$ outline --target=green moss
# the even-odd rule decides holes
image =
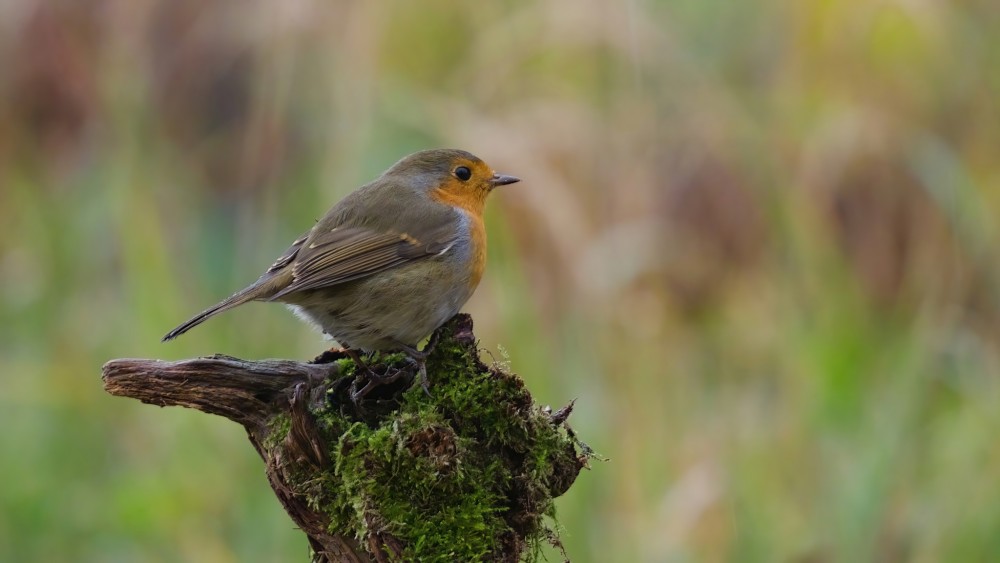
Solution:
[[[285,413],[280,413],[270,418],[267,423],[268,427],[268,437],[264,445],[266,449],[271,450],[281,446],[289,432],[291,427],[291,419],[289,415]]]
[[[445,561],[475,561],[506,560],[504,554],[522,553],[526,559],[537,559],[541,542],[553,541],[554,532],[545,526],[543,516],[554,516],[552,499],[566,490],[582,466],[575,439],[536,405],[519,377],[479,362],[474,342],[453,336],[457,330],[452,321],[428,362],[431,392],[429,397],[419,385],[386,394],[355,409],[346,399],[345,385],[331,385],[330,402],[314,412],[329,447],[330,466],[303,478],[294,488],[330,518],[330,530],[362,539],[392,537],[403,547],[398,560]],[[374,358],[370,364],[406,365],[402,356]]]
[[[458,438],[442,418],[432,411],[402,414],[395,422],[372,429],[358,422],[342,436],[338,445],[339,454],[335,470],[342,483],[342,498],[355,509],[347,519],[333,522],[334,529],[349,529],[361,531],[363,536],[381,531],[388,532],[410,546],[406,559],[481,560],[488,556],[506,525],[498,513],[502,497],[487,484],[507,479],[504,469],[498,461],[475,460],[472,464],[469,440]]]
[[[339,371],[344,376],[353,376],[356,371],[356,365],[350,358],[345,358],[338,361]]]

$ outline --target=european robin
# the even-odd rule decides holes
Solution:
[[[337,342],[362,366],[357,351],[403,350],[418,368],[422,385],[427,388],[425,360],[430,347],[418,351],[417,344],[457,313],[478,286],[484,271],[487,248],[483,214],[486,198],[495,187],[520,181],[515,177],[496,173],[478,157],[461,150],[441,149],[420,151],[403,158],[377,178],[353,192],[331,208],[309,231],[296,240],[254,283],[171,330],[162,340],[171,340],[213,316],[251,301],[276,301],[286,304]],[[366,369],[371,379],[361,395],[375,385],[377,377]]]

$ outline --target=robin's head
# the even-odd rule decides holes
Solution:
[[[518,182],[519,178],[495,173],[485,162],[468,152],[455,149],[433,149],[418,152],[403,158],[385,173],[385,177],[395,177],[410,185],[427,192],[433,199],[461,206],[467,209],[481,211],[487,196],[495,187]]]

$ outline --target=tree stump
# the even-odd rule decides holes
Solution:
[[[459,315],[438,330],[438,343],[426,363],[431,384],[429,395],[409,377],[375,389],[356,405],[350,397],[362,374],[344,353],[327,352],[311,363],[279,360],[247,361],[221,355],[173,362],[135,359],[111,360],[102,369],[107,392],[161,406],[178,405],[225,417],[244,426],[252,444],[263,459],[268,481],[288,514],[307,535],[316,562],[412,561],[516,561],[536,558],[544,541],[561,547],[545,516],[554,517],[553,499],[569,489],[591,453],[565,423],[573,403],[554,413],[535,404],[520,378],[497,365],[487,366],[480,361],[469,315]],[[369,365],[376,373],[407,368],[403,355],[379,355]]]

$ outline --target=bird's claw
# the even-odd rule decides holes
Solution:
[[[355,350],[346,347],[344,352],[353,359],[359,371],[359,376],[363,375],[367,380],[363,387],[357,389],[357,379],[352,383],[350,395],[352,400],[356,405],[377,387],[395,382],[407,372],[398,368],[390,371],[383,375],[379,375],[363,362]],[[415,375],[427,397],[431,396],[429,379],[426,364],[427,359],[439,340],[439,333],[434,333],[423,350],[399,343],[399,348],[406,354],[408,362],[415,367]]]
[[[411,363],[415,365],[416,369],[416,376],[423,390],[428,397],[432,396],[430,392],[430,385],[426,367],[426,360],[422,358],[418,359],[411,357],[409,359]]]
[[[378,387],[392,383],[398,380],[405,375],[414,373],[404,368],[391,369],[385,374],[381,375],[369,369],[364,372],[368,380],[363,387],[357,390],[357,378],[352,385],[351,398],[356,405],[373,390]],[[415,373],[416,377],[425,393],[429,396],[431,396],[429,389],[430,387],[425,361],[407,357],[408,362],[415,368]]]
[[[377,387],[395,382],[405,373],[403,370],[397,369],[384,375],[379,375],[369,370],[367,383],[359,390],[352,390],[351,395],[352,402],[357,405],[361,400]],[[351,388],[356,388],[356,379]]]

